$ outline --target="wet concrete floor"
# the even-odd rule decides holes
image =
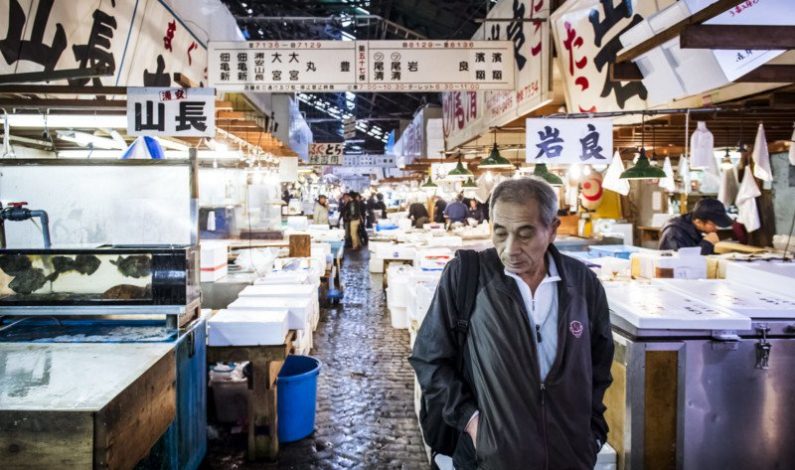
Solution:
[[[408,331],[392,329],[380,275],[369,275],[366,249],[347,253],[341,272],[345,290],[341,306],[323,311],[315,337],[313,355],[323,362],[318,384],[318,398],[315,433],[302,441],[282,445],[278,462],[271,463],[250,463],[245,460],[246,434],[231,435],[223,429],[219,439],[211,440],[203,468],[210,469],[429,469],[413,406],[413,372],[406,359],[410,355]]]

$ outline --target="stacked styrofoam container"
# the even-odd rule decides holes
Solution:
[[[311,307],[311,322],[310,324],[313,328],[317,321],[316,319],[319,314],[319,307],[318,286],[315,284],[302,284],[298,285],[259,285],[249,286],[242,290],[239,295],[241,299],[246,297],[265,298],[307,299],[309,300]]]
[[[276,345],[283,344],[288,330],[287,322],[288,312],[284,310],[272,310],[267,312],[224,309],[220,311],[208,320],[208,345],[213,346],[243,346]]]
[[[201,282],[214,282],[226,276],[228,272],[228,257],[229,247],[228,243],[216,241],[202,241],[200,248],[200,262]]]

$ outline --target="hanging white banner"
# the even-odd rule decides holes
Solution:
[[[656,3],[637,0],[570,0],[562,5],[551,17],[551,25],[555,40],[558,62],[563,76],[568,112],[600,112],[645,109],[648,92],[641,81],[623,82],[609,78],[609,64],[614,61],[622,47],[619,36],[625,31],[642,21],[646,16],[657,11]]]
[[[215,101],[214,90],[209,88],[143,88],[132,87],[127,89],[127,116],[128,120],[127,133],[132,136],[146,135],[151,136],[199,137],[215,137]]]
[[[390,92],[495,89],[510,90],[514,88],[513,45],[510,41],[427,41],[272,41],[218,42],[210,43],[209,76],[210,86],[229,91],[359,91]]]
[[[526,120],[526,159],[527,163],[566,164],[582,163],[595,164],[607,164],[611,162],[613,149],[613,125],[611,119],[560,119],[532,118]]]

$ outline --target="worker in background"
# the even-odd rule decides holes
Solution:
[[[415,228],[422,229],[425,224],[430,222],[429,215],[427,209],[423,203],[415,200],[409,207],[409,219],[412,220],[412,224]]]
[[[377,219],[387,219],[387,209],[386,205],[384,201],[384,195],[380,193],[376,193],[376,200],[374,210],[376,220]]]
[[[583,262],[561,254],[553,244],[560,221],[557,216],[558,201],[555,190],[544,181],[529,178],[504,181],[492,193],[492,240],[495,247],[478,253],[460,253],[445,268],[430,307],[417,335],[410,360],[422,390],[424,407],[423,434],[448,449],[454,447],[453,462],[456,469],[516,469],[529,470],[592,469],[608,432],[603,397],[610,383],[614,349],[609,310],[604,288],[595,274]],[[470,294],[463,303],[460,296]],[[471,287],[466,283],[478,279]]]
[[[444,212],[444,216],[447,221],[448,227],[455,223],[465,223],[468,216],[468,208],[463,202],[463,195],[459,194],[455,200],[452,203],[448,204]]]
[[[320,195],[317,200],[314,207],[313,212],[313,223],[319,225],[329,225],[329,214],[328,203],[327,199],[325,195]]]
[[[365,203],[366,225],[367,228],[372,228],[373,224],[377,222],[376,215],[376,209],[377,201],[375,193],[371,193],[369,197]]]
[[[445,221],[444,212],[447,206],[447,202],[439,196],[434,196],[434,223],[444,223]]]
[[[717,232],[720,227],[731,227],[733,223],[732,219],[728,216],[724,205],[718,199],[706,198],[697,202],[692,212],[669,220],[662,229],[659,244],[659,250],[678,250],[679,248],[701,246],[701,255],[708,255],[714,253],[714,246],[719,240]]]
[[[484,219],[483,211],[480,203],[475,198],[469,199],[468,215],[468,219],[472,219],[476,220],[478,224],[482,223]]]
[[[350,240],[350,247],[354,250],[359,250],[361,247],[361,241],[359,231],[363,218],[361,203],[356,192],[351,192],[348,196],[348,201],[345,205],[342,213],[344,222],[346,223],[347,236]]]

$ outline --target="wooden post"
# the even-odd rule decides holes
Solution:
[[[289,235],[289,256],[292,258],[306,258],[311,257],[311,236],[304,234]]]

